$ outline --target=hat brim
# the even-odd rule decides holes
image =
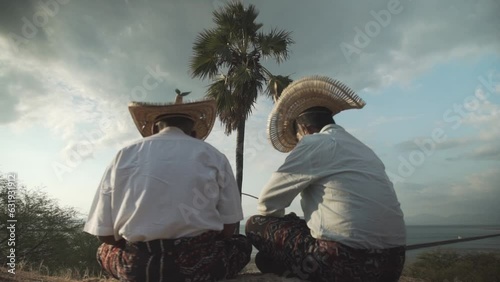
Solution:
[[[274,148],[281,152],[288,152],[292,150],[298,142],[293,124],[299,115],[304,111],[310,108],[319,106],[327,108],[332,112],[332,116],[344,110],[357,108],[358,109],[363,108],[366,103],[349,88],[339,81],[327,77],[319,76],[312,76],[303,78],[292,83],[284,90],[269,116],[267,130],[269,139]]]
[[[129,105],[129,110],[136,126],[142,136],[147,137],[156,133],[155,126],[156,123],[160,117],[171,116],[184,116],[193,120],[194,124],[193,130],[195,131],[197,139],[203,140],[207,138],[211,131],[215,122],[216,114],[216,104],[215,100],[207,100],[203,101],[177,104],[159,104],[139,102],[131,102]]]

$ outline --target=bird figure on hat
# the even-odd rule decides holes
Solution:
[[[182,92],[178,89],[175,89],[176,94],[177,94],[175,102],[175,104],[179,104],[183,103],[183,97],[186,96],[191,93],[191,91],[187,92]]]

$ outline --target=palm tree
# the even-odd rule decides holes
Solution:
[[[263,24],[255,22],[258,12],[253,4],[245,8],[241,2],[234,1],[213,12],[213,20],[217,26],[211,29],[206,29],[199,34],[193,46],[193,55],[190,62],[190,68],[193,78],[210,79],[212,82],[207,89],[206,96],[215,99],[217,103],[217,114],[225,128],[225,133],[228,135],[237,130],[236,163],[236,178],[241,196],[243,175],[243,160],[245,129],[245,122],[251,113],[259,93],[263,91],[263,87],[273,76],[261,63],[261,59],[272,58],[279,64],[289,57],[289,45],[294,44],[288,31],[272,29],[267,33],[261,31]]]

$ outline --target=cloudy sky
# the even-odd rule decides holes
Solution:
[[[393,181],[404,212],[408,220],[422,214],[448,217],[460,215],[480,216],[486,222],[500,222],[500,104],[500,2],[495,0],[463,1],[444,0],[440,1],[383,0],[377,1],[261,1],[244,1],[253,4],[260,10],[259,20],[267,31],[275,26],[292,32],[291,58],[280,66],[271,61],[263,63],[273,72],[297,78],[318,74],[339,79],[355,90],[367,103],[364,109],[347,111],[336,116],[336,121],[373,149],[385,163],[387,172]],[[191,78],[188,69],[193,43],[199,31],[212,26],[212,11],[225,4],[225,0],[205,1],[158,0],[134,1],[123,0],[109,1],[42,0],[36,1],[1,1],[0,10],[0,172],[17,172],[22,183],[31,188],[41,187],[64,205],[73,206],[86,215],[105,167],[122,146],[140,137],[128,113],[127,104],[130,100],[153,101],[173,101],[175,88],[192,92],[190,99],[202,98],[209,82]],[[287,155],[273,150],[266,138],[266,119],[274,104],[262,95],[247,125],[243,191],[256,196],[273,172]],[[225,136],[218,121],[208,141],[225,153],[234,165],[235,135]],[[255,214],[255,199],[243,197],[245,215]],[[290,210],[299,212],[298,202],[294,202]]]

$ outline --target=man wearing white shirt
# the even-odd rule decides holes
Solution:
[[[233,277],[250,261],[251,245],[245,236],[233,235],[237,224],[243,217],[238,189],[229,163],[225,156],[203,140],[207,137],[213,125],[215,117],[215,101],[206,101],[183,104],[178,95],[175,105],[157,105],[142,103],[132,103],[129,108],[135,123],[144,138],[120,150],[106,170],[93,202],[84,231],[97,236],[103,242],[98,251],[98,261],[105,271],[121,281],[215,281]]]
[[[283,152],[291,151],[284,163],[272,176],[259,197],[258,210],[260,215],[251,217],[246,224],[246,234],[259,251],[256,258],[257,267],[262,271],[297,277],[313,281],[398,281],[405,261],[406,234],[402,211],[391,182],[386,175],[384,165],[373,151],[334,122],[332,116],[343,109],[364,107],[364,102],[340,82],[322,77],[312,77],[297,81],[285,89],[269,118],[269,136],[274,147]],[[293,214],[285,215],[285,210],[300,193],[304,220]]]

